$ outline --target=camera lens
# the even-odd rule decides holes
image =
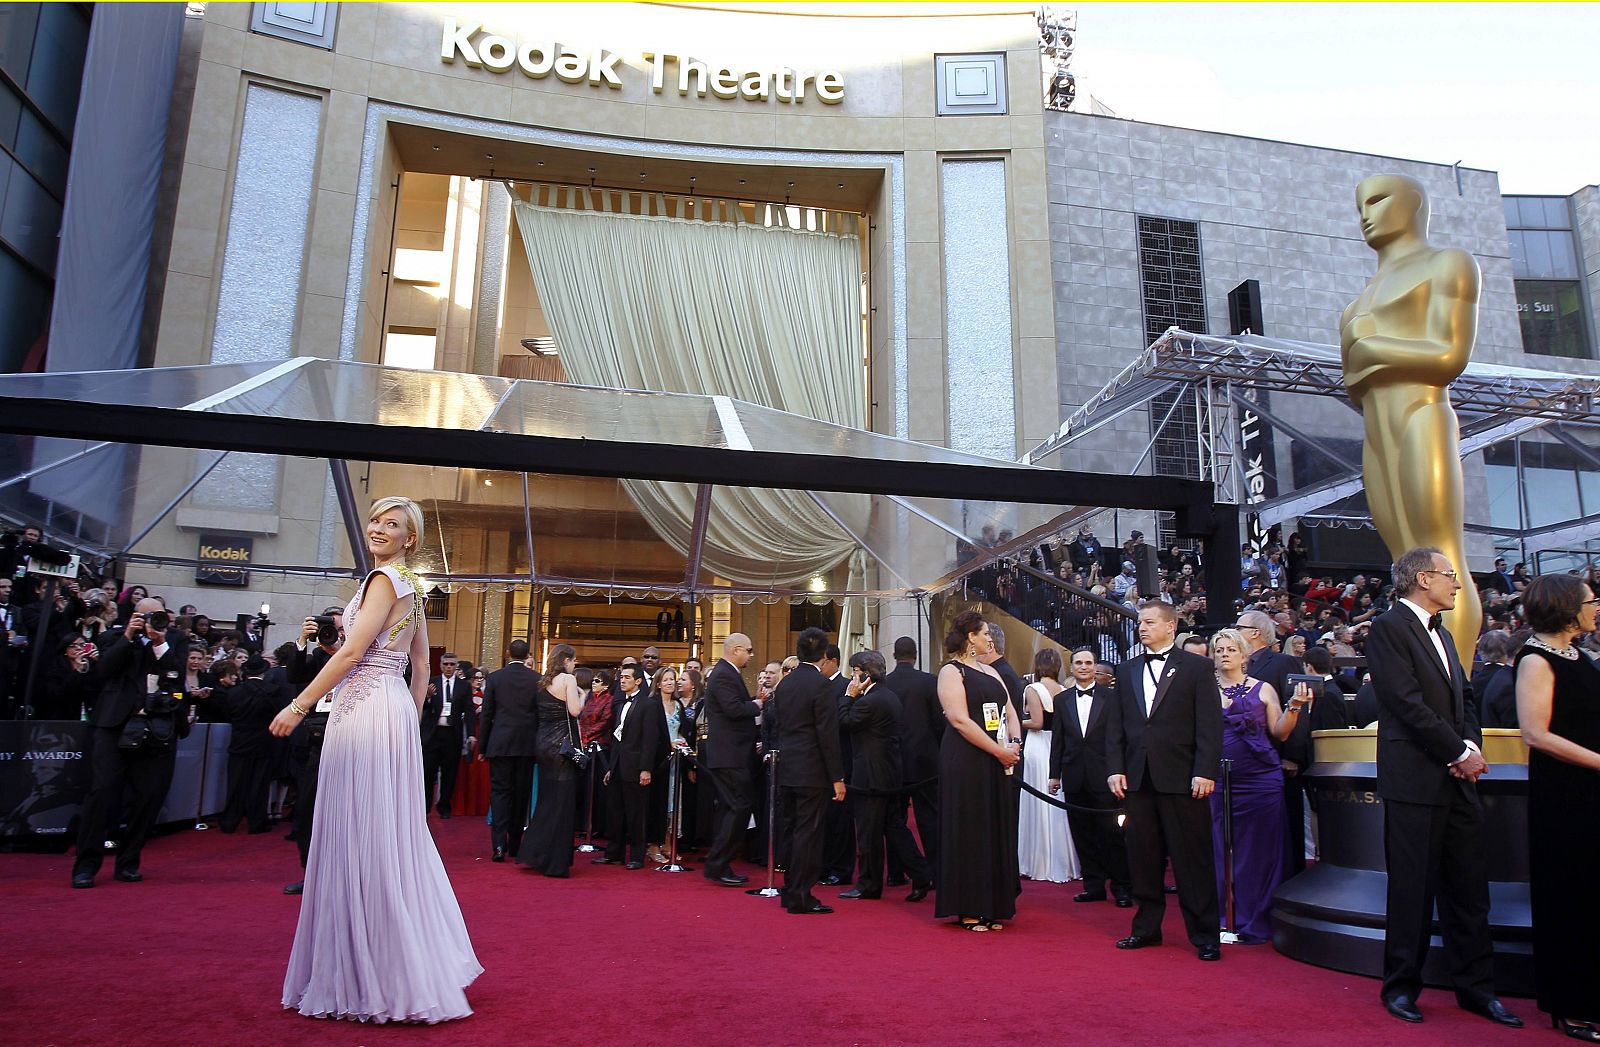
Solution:
[[[171,619],[170,613],[164,610],[151,612],[148,619],[151,628],[160,631],[166,630],[170,627]]]

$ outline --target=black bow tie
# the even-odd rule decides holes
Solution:
[[[1146,650],[1144,657],[1150,661],[1163,661],[1171,654],[1170,649],[1158,653]]]
[[[1085,690],[1079,689],[1076,694],[1080,697],[1093,697],[1094,693],[1092,690]]]
[[[1437,632],[1442,628],[1442,614],[1433,614],[1426,625],[1430,631]]]

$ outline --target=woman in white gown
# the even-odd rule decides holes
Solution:
[[[1071,840],[1066,811],[1024,790],[1020,797],[1018,843],[1019,873],[1033,880],[1064,882],[1079,877],[1079,862]],[[1065,689],[1059,681],[1062,665],[1060,653],[1048,648],[1037,652],[1034,665],[1034,681],[1024,692],[1025,703],[1023,769],[1023,782],[1042,793],[1047,793],[1055,698]]]
[[[405,555],[420,546],[423,528],[422,510],[408,498],[388,497],[373,503],[366,535],[374,566],[345,611],[346,641],[309,685],[272,723],[273,734],[284,737],[325,694],[331,698],[300,915],[284,985],[282,1004],[303,1014],[373,1021],[439,1022],[471,1014],[463,989],[481,973],[458,904],[416,798],[423,791],[418,723],[428,678],[428,643],[418,579],[404,565]],[[415,666],[409,689],[402,675],[408,662]]]

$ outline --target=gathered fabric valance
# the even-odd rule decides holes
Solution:
[[[611,190],[534,186],[534,203],[518,200],[515,211],[536,288],[569,379],[580,384],[728,396],[857,428],[865,427],[861,246],[854,215],[702,198],[695,199]],[[838,521],[803,492],[719,487],[713,491],[703,563],[715,575],[741,584],[797,585],[855,555],[851,573],[864,574],[865,562],[849,532],[865,533],[869,500],[831,499]],[[680,552],[689,552],[697,490],[686,484],[626,480],[628,493],[657,533]]]

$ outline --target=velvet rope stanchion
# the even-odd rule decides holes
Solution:
[[[778,897],[781,893],[775,886],[776,864],[775,860],[777,787],[777,769],[779,750],[767,749],[763,755],[763,760],[767,766],[768,788],[768,806],[767,829],[768,844],[767,855],[767,883],[765,887],[747,890],[745,894],[761,897]]]
[[[597,742],[591,742],[587,750],[591,756],[587,768],[587,784],[588,798],[586,824],[584,842],[575,848],[578,853],[593,853],[600,850],[593,842],[593,823],[594,819],[596,767],[603,747]]]
[[[1224,758],[1221,762],[1221,790],[1223,810],[1223,897],[1226,903],[1226,917],[1220,937],[1222,944],[1239,944],[1242,940],[1236,930],[1234,887],[1235,874],[1233,856],[1233,817],[1231,803],[1231,760]]]
[[[669,753],[668,782],[668,800],[672,807],[668,828],[670,849],[668,863],[657,867],[656,872],[679,873],[689,871],[690,867],[679,863],[678,838],[683,796],[680,777],[682,748],[674,744]]]

